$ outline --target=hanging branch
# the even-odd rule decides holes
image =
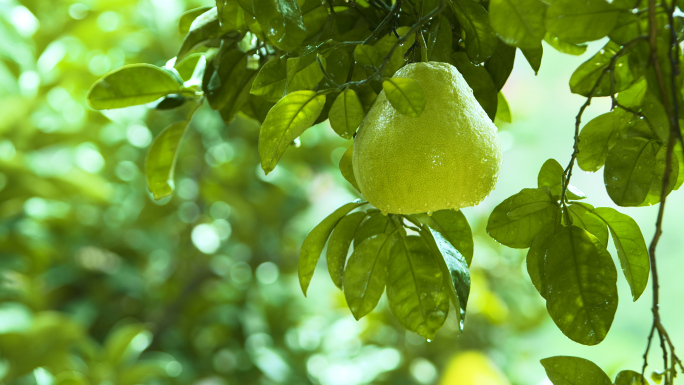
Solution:
[[[670,48],[668,52],[668,57],[671,68],[670,79],[672,91],[672,106],[668,96],[661,64],[658,58],[657,45],[657,28],[655,0],[649,0],[649,38],[651,61],[655,71],[659,89],[668,118],[670,128],[667,142],[666,160],[659,208],[656,223],[656,230],[648,249],[651,268],[653,296],[652,310],[653,320],[647,341],[647,345],[643,358],[642,377],[648,365],[648,357],[655,332],[657,331],[663,356],[665,385],[672,384],[677,372],[676,367],[679,366],[684,372],[684,366],[675,353],[675,348],[662,322],[659,310],[659,289],[660,285],[656,261],[656,249],[662,233],[662,223],[670,179],[675,144],[677,140],[682,141],[681,133],[678,120],[678,104],[676,92],[676,78],[678,74],[679,52],[675,31],[671,30],[670,41]],[[674,27],[673,14],[674,10],[674,4],[672,9],[666,9],[671,29]]]

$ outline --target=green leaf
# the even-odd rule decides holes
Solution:
[[[633,83],[630,87],[625,90],[620,92],[617,96],[617,99],[620,105],[630,108],[639,108],[642,104],[643,99],[646,95],[647,89],[647,82],[645,78],[643,78],[638,81]]]
[[[219,20],[224,30],[229,31],[240,31],[244,29],[246,25],[245,13],[239,4],[239,0],[217,0],[217,4]]]
[[[568,42],[577,44],[600,39],[604,37],[613,30],[617,21],[619,10],[613,7],[604,0],[555,0],[550,5],[546,13],[545,25],[547,30],[561,39]]]
[[[343,177],[358,191],[359,190],[354,174],[352,161],[353,153],[353,143],[345,152],[342,157],[339,164],[339,168]]]
[[[461,52],[454,52],[452,57],[458,70],[462,75],[472,90],[475,97],[490,119],[494,120],[497,111],[498,91],[495,86],[491,77],[484,67],[480,66],[476,66],[472,64],[465,53]]]
[[[535,73],[536,76],[540,68],[543,54],[543,47],[540,43],[537,47],[533,48],[529,48],[521,49],[522,52],[527,61]]]
[[[607,44],[595,55],[590,59],[582,64],[575,70],[570,79],[570,83],[571,92],[584,96],[589,96],[599,78],[609,64],[612,58],[621,47],[612,41]],[[616,61],[614,75],[615,81],[614,88],[614,92],[619,92],[628,88],[634,82],[634,77],[629,68],[628,61],[628,55],[624,55]],[[611,89],[610,73],[606,73],[603,77],[598,87],[591,96],[609,96]]]
[[[305,40],[315,36],[321,32],[326,25],[329,16],[328,9],[328,5],[326,2],[318,0],[305,0],[303,5],[301,7],[302,18],[307,32]]]
[[[365,66],[376,67],[380,65],[380,59],[377,51],[375,47],[368,45],[357,45],[354,50],[354,57],[355,63],[361,66]]]
[[[189,32],[191,25],[196,18],[208,11],[213,7],[206,6],[192,9],[185,12],[180,16],[178,28],[181,35],[184,35]]]
[[[225,32],[221,26],[218,17],[218,12],[216,7],[211,8],[194,19],[189,28],[189,31],[185,37],[177,54],[178,60],[181,60],[199,46],[204,45],[209,41],[216,40]]]
[[[351,139],[364,118],[365,114],[360,101],[355,91],[347,87],[335,100],[328,114],[331,126],[338,135],[346,139]]]
[[[153,141],[147,153],[145,164],[145,170],[147,181],[149,191],[153,194],[154,199],[159,200],[171,195],[174,189],[173,179],[176,161],[180,144],[188,126],[188,121],[184,120],[172,124],[163,130]]]
[[[538,174],[537,183],[539,188],[547,186],[553,195],[559,195],[563,180],[562,176],[564,171],[563,167],[554,159],[548,159],[542,166]]]
[[[611,385],[610,379],[601,368],[592,362],[583,358],[566,356],[557,356],[540,360],[544,367],[548,377],[554,385]]]
[[[299,5],[296,0],[247,0],[245,10],[256,18],[269,42],[279,49],[285,51],[293,51],[300,47],[306,36],[307,32]]]
[[[402,114],[416,118],[421,115],[425,107],[426,101],[426,97],[421,85],[415,79],[407,78],[388,78],[383,81],[382,85],[386,95],[387,99],[396,110]]]
[[[556,226],[554,225],[541,230],[532,243],[526,257],[526,265],[528,273],[533,284],[543,298],[547,298],[548,285],[545,273],[544,266],[547,251],[552,240],[555,235]]]
[[[465,30],[465,42],[466,52],[471,61],[475,63],[480,63],[486,60],[493,55],[498,43],[498,39],[490,24],[488,13],[481,4],[471,0],[456,0],[452,2],[452,9],[461,27]],[[450,55],[450,45],[449,50],[446,56],[442,61],[446,61]]]
[[[613,239],[615,245],[625,278],[630,286],[632,295],[634,302],[638,299],[645,289],[649,278],[650,266],[648,251],[643,236],[637,223],[629,216],[621,213],[614,209],[605,207],[596,208],[593,213],[607,225]]]
[[[454,246],[465,259],[469,267],[472,260],[474,252],[474,245],[471,228],[464,214],[459,210],[438,210],[431,215],[422,214],[413,215],[413,217],[431,228],[431,230],[439,232],[444,238]]]
[[[106,355],[107,362],[114,367],[118,366],[127,361],[135,361],[143,350],[147,348],[152,339],[152,335],[143,324],[127,324],[116,328],[108,335],[104,343],[104,351]],[[148,338],[140,338],[135,342],[137,336],[143,336]]]
[[[88,104],[95,109],[113,109],[149,103],[166,96],[181,91],[181,85],[173,76],[158,67],[146,64],[135,64],[122,67],[106,75],[93,84],[87,95]]]
[[[327,264],[329,273],[334,284],[341,290],[343,283],[344,272],[348,251],[357,229],[367,214],[363,211],[359,211],[348,215],[341,219],[335,227],[330,237],[326,255]]]
[[[587,44],[581,44],[581,45],[569,43],[560,39],[556,36],[549,33],[546,33],[544,40],[551,46],[559,52],[577,56],[581,55],[585,52],[587,48]]]
[[[440,16],[439,21],[431,25],[426,37],[427,42],[428,60],[430,61],[449,62],[452,50],[453,32],[449,21],[445,16]]]
[[[409,49],[415,42],[415,35],[411,34],[406,40],[403,45],[399,46],[392,55],[385,69],[384,75],[387,77],[391,77],[395,72],[406,64],[404,56]],[[398,40],[394,33],[392,33],[379,40],[374,46],[380,58],[385,58]],[[396,33],[402,38],[410,30],[410,26],[404,26],[396,29]]]
[[[514,65],[516,50],[516,48],[499,41],[493,54],[485,63],[485,68],[490,75],[497,90],[500,92],[511,73]]]
[[[262,66],[252,84],[250,92],[251,94],[259,96],[270,102],[276,102],[282,98],[285,92],[287,80],[287,60],[280,58],[274,58],[266,63]]]
[[[621,137],[622,131],[627,125],[627,118],[625,114],[618,114],[618,109],[613,111],[600,115],[587,123],[582,129],[579,136],[579,142],[578,146],[579,152],[577,156],[578,165],[582,170],[593,172],[598,171],[605,164],[607,155],[610,149],[617,144]]]
[[[355,234],[353,243],[355,247],[364,241],[365,239],[377,234],[388,234],[395,230],[395,224],[391,221],[389,216],[383,215],[378,211],[369,215],[368,219],[362,223]]]
[[[492,0],[489,5],[489,14],[492,27],[505,43],[522,48],[534,48],[538,47],[545,34],[544,17],[547,6],[541,0]]]
[[[287,59],[286,69],[287,75],[287,92],[289,93],[300,90],[313,89],[323,79],[324,75],[316,59],[317,57],[316,53],[312,53],[306,56]],[[321,57],[324,69],[326,67],[325,59]]]
[[[456,295],[451,295],[453,304],[461,309],[461,319],[463,321],[469,296],[471,281],[467,262],[464,257],[448,239],[444,237],[443,233],[429,226],[428,227],[433,240],[437,247],[437,261],[450,292]]]
[[[298,272],[300,285],[305,296],[309,285],[312,278],[321,253],[331,233],[340,220],[353,210],[365,203],[359,201],[356,201],[345,204],[336,210],[317,225],[306,237],[302,245],[299,257],[298,268]]]
[[[443,282],[442,273],[429,247],[422,237],[415,236],[402,236],[394,245],[391,250],[387,283],[387,295],[391,311],[403,326],[428,339],[432,338],[445,321],[449,310],[449,296]]]
[[[254,71],[247,68],[247,55],[238,49],[225,50],[218,56],[214,59],[214,69],[209,78],[208,83],[203,85],[205,89],[205,96],[213,110],[232,109],[236,111],[240,109],[246,98],[242,99],[239,97],[244,93],[243,90],[251,83]]]
[[[296,91],[279,100],[269,112],[260,130],[258,148],[261,160],[262,168],[267,174],[274,169],[278,161],[293,140],[299,136],[312,125],[322,110],[325,103],[325,95],[318,95],[313,91]]]
[[[621,141],[608,152],[604,173],[604,182],[610,198],[619,206],[637,206],[643,203],[646,199],[650,189],[656,163],[657,146],[655,142],[639,137],[632,137]]]
[[[524,189],[505,200],[495,208],[489,218],[486,229],[488,234],[497,241],[509,247],[516,248],[526,248],[530,246],[542,229],[554,225],[559,208],[556,202],[544,191],[540,189]]]
[[[647,385],[648,381],[639,373],[631,370],[625,370],[618,373],[615,380],[615,385]]]
[[[585,203],[574,203],[567,207],[572,220],[572,224],[576,226],[584,229],[599,239],[604,246],[608,247],[608,237],[609,235],[608,228],[605,221],[594,213],[594,207]]]
[[[389,251],[393,238],[385,234],[377,234],[366,239],[356,247],[350,257],[344,272],[344,292],[347,303],[354,317],[358,320],[373,310],[376,306],[384,290],[388,272]]]
[[[670,125],[668,115],[662,103],[652,94],[644,90],[645,93],[643,97],[641,105],[643,114],[650,124],[656,137],[653,139],[659,139],[663,143],[667,143],[669,137]]]
[[[193,79],[193,75],[198,80],[198,84],[201,81],[204,70],[206,67],[206,60],[204,54],[200,53],[196,53],[187,56],[182,60],[175,63],[173,68],[177,71],[179,75],[184,81],[188,81]]]
[[[546,254],[544,273],[548,283],[547,300],[547,311],[558,327],[567,337],[576,342],[586,345],[594,345],[599,343],[605,338],[612,323],[617,307],[618,298],[616,285],[617,273],[610,255],[603,244],[595,237],[585,230],[575,226],[568,226],[558,231],[552,240]]]
[[[646,24],[641,22],[639,15],[629,12],[619,12],[615,26],[608,36],[613,41],[619,44],[623,45],[636,38],[641,35],[648,33]],[[616,6],[615,1],[612,6]]]
[[[651,185],[645,201],[640,204],[642,206],[650,206],[659,203],[661,200],[666,165],[667,153],[667,146],[660,146],[656,154],[655,161],[656,162],[651,181]],[[676,186],[679,176],[680,170],[679,168],[680,164],[676,155],[672,154],[671,166],[670,173],[666,190],[666,195],[669,195]]]
[[[512,118],[510,108],[506,99],[502,92],[497,93],[497,110],[495,120],[499,120],[508,123],[512,123]]]

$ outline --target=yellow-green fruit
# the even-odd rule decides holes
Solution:
[[[416,118],[400,114],[387,100],[385,93],[381,92],[362,123],[354,140],[353,169],[360,191],[369,202],[385,213],[411,214],[473,206],[481,202],[495,186],[501,164],[502,154],[496,128],[475,98],[471,89],[456,68],[446,63],[429,62],[409,64],[399,70],[393,77],[414,78],[422,87],[426,96],[426,105],[422,114]]]

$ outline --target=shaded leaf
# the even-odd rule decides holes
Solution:
[[[465,53],[461,52],[454,52],[452,57],[458,70],[462,75],[472,90],[475,97],[490,119],[494,120],[497,110],[498,92],[489,74],[483,66],[476,66],[472,64]]]
[[[181,35],[185,35],[190,29],[191,25],[196,18],[202,14],[210,10],[212,7],[206,6],[192,9],[185,12],[181,15],[179,19],[178,30]]]
[[[207,63],[205,57],[203,53],[196,53],[187,56],[182,60],[174,64],[174,67],[178,73],[181,78],[186,82],[194,78],[195,78],[201,81],[203,74],[205,68]]]
[[[384,290],[388,272],[387,268],[390,248],[392,243],[392,237],[382,233],[369,237],[356,247],[350,257],[344,272],[344,292],[347,303],[354,317],[358,320],[373,310],[376,306]]]
[[[490,75],[495,86],[498,91],[502,89],[512,70],[515,60],[516,48],[499,41],[493,54],[485,63],[485,68]]]
[[[562,192],[563,175],[564,169],[555,159],[548,159],[542,166],[539,172],[537,180],[538,180],[538,188],[547,187],[554,197],[559,197]],[[574,186],[570,185],[569,184],[566,193],[566,197],[570,199],[583,199],[587,196]]]
[[[387,294],[390,310],[404,327],[426,338],[432,338],[445,321],[449,310],[449,295],[443,283],[442,273],[429,247],[421,237],[415,236],[402,236],[394,245],[391,250],[387,283]]]
[[[547,8],[546,4],[539,0],[492,0],[489,5],[489,14],[492,27],[505,43],[522,48],[534,48],[538,47],[545,34],[544,17]]]
[[[326,254],[326,259],[329,273],[333,282],[338,288],[342,288],[345,265],[349,248],[358,227],[367,214],[363,211],[359,211],[348,215],[341,219],[335,227],[330,237]]]
[[[604,181],[608,194],[615,203],[620,206],[637,206],[645,201],[650,189],[655,168],[657,147],[656,143],[640,137],[632,137],[621,141],[608,152],[604,173]]]
[[[205,95],[212,109],[219,110],[227,108],[237,111],[247,99],[239,97],[244,94],[243,90],[251,82],[254,71],[247,68],[247,55],[238,49],[231,49],[222,51],[221,55],[215,58],[213,66],[214,70],[208,75],[209,79],[207,83],[203,85],[205,91]],[[230,121],[233,116],[229,116],[226,120]]]
[[[286,96],[276,103],[264,120],[260,131],[258,148],[261,160],[262,168],[267,174],[274,169],[278,161],[293,140],[300,136],[304,131],[312,125],[322,110],[325,103],[325,95],[318,95],[313,91],[297,91]]]
[[[552,240],[546,254],[544,270],[548,285],[547,296],[547,311],[561,331],[573,341],[586,345],[594,345],[600,343],[608,333],[616,311],[618,298],[616,285],[617,273],[610,255],[603,244],[595,237],[585,230],[575,226],[568,226],[558,231]]]
[[[180,144],[188,126],[188,121],[184,120],[172,124],[163,130],[154,140],[148,150],[145,161],[145,172],[149,191],[153,194],[154,199],[159,200],[171,195],[174,189],[173,179],[176,161]]]
[[[474,252],[474,245],[471,228],[464,214],[459,210],[446,210],[435,211],[432,215],[422,214],[412,215],[418,220],[428,226],[434,231],[438,232],[460,252],[467,262],[468,267],[472,260]]]
[[[308,234],[303,243],[299,254],[298,273],[300,285],[305,296],[309,285],[312,278],[321,253],[331,233],[340,220],[350,212],[365,203],[359,201],[355,201],[346,204],[337,209],[322,221]]]
[[[591,361],[579,357],[561,356],[557,356],[540,360],[544,367],[548,377],[554,385],[611,385],[611,381],[604,371]]]
[[[461,311],[461,320],[465,319],[464,318],[470,291],[471,280],[467,262],[465,258],[441,232],[428,226],[433,242],[435,242],[437,249],[437,262],[441,270],[447,286],[452,294],[451,296],[454,306],[458,306]]]
[[[353,143],[345,152],[342,157],[339,164],[339,168],[344,178],[358,191],[359,190],[354,174],[352,161],[353,153]]]
[[[300,47],[306,36],[307,32],[299,5],[296,0],[247,0],[241,3],[247,12],[255,17],[259,24],[263,32],[271,44],[280,49],[286,51],[292,51]]]
[[[486,60],[493,55],[498,43],[498,39],[489,22],[489,15],[482,5],[472,0],[456,0],[452,2],[452,9],[460,25],[465,31],[465,42],[466,52],[471,61],[475,63],[480,63]],[[450,48],[446,58],[441,61],[447,60],[450,55]]]
[[[377,51],[374,46],[366,45],[357,45],[354,50],[354,59],[356,64],[362,66],[377,67],[380,63],[380,59]]]
[[[427,42],[428,60],[433,61],[448,62],[450,58],[452,50],[452,46],[453,32],[449,21],[445,16],[440,16],[439,22],[435,23],[431,25],[426,37]]]
[[[223,29],[227,31],[240,31],[244,29],[246,25],[246,21],[244,11],[239,4],[239,0],[219,0],[216,2],[218,10],[218,17]]]
[[[555,0],[550,5],[546,13],[545,25],[548,31],[561,39],[571,43],[582,43],[599,39],[604,37],[613,30],[617,21],[619,10],[613,7],[604,0]]]
[[[630,287],[634,302],[638,299],[645,289],[649,278],[650,266],[648,251],[643,236],[637,223],[629,216],[621,213],[614,209],[605,207],[596,208],[593,213],[607,225],[613,239],[621,265],[623,273]]]
[[[554,224],[559,208],[557,204],[547,193],[540,189],[523,189],[518,193],[506,199],[494,209],[489,218],[487,225],[487,233],[497,241],[509,247],[516,248],[526,248],[530,246],[541,230]]]
[[[650,188],[645,201],[641,203],[641,206],[648,206],[658,204],[661,200],[666,164],[667,154],[667,146],[664,145],[659,148],[656,154],[655,161],[655,167],[653,171]],[[672,156],[670,173],[666,190],[666,195],[669,195],[676,186],[679,176],[680,170],[679,168],[680,164],[676,155],[674,153]]]
[[[399,113],[412,117],[419,117],[422,113],[425,107],[426,101],[426,97],[422,87],[415,79],[407,78],[388,78],[383,81],[382,86],[388,101]]]
[[[270,102],[276,102],[282,98],[285,92],[287,80],[287,61],[282,58],[274,58],[266,63],[262,66],[252,84],[250,92],[251,94],[259,96]]]
[[[186,35],[176,56],[180,60],[186,56],[199,46],[203,45],[209,41],[218,39],[225,32],[221,26],[218,17],[218,12],[216,7],[213,7],[195,18],[189,27],[189,31]]]
[[[355,234],[353,243],[355,247],[368,238],[374,235],[383,233],[388,234],[395,230],[395,224],[390,219],[390,217],[383,215],[378,211],[369,215],[366,221],[363,222]]]
[[[384,75],[387,77],[391,77],[395,72],[406,64],[404,56],[408,50],[415,42],[415,35],[411,34],[402,45],[397,48],[392,55],[385,69]],[[385,58],[398,40],[394,33],[391,34],[380,39],[374,46],[380,58]],[[404,26],[396,29],[396,33],[402,38],[410,30],[410,26]]]
[[[112,109],[144,104],[152,102],[170,94],[177,93],[181,90],[181,84],[167,72],[158,67],[146,64],[135,64],[122,67],[106,75],[93,84],[87,95],[88,104],[95,109]]]
[[[544,265],[547,251],[552,239],[555,235],[556,225],[541,230],[530,246],[526,258],[526,265],[528,273],[533,284],[543,298],[547,298],[548,284],[545,274]]]
[[[347,88],[340,93],[333,103],[328,115],[330,121],[330,125],[337,134],[346,139],[351,139],[364,118],[365,114],[359,98],[354,90]]]

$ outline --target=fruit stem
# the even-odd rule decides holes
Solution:
[[[429,61],[426,43],[421,29],[418,30],[417,35],[421,49],[421,61],[423,62],[427,62]]]

